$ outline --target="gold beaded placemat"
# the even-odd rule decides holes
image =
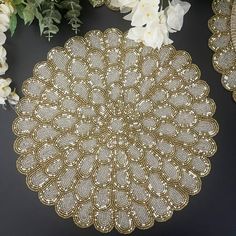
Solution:
[[[218,72],[222,74],[222,78],[221,81],[223,86],[228,90],[233,92],[233,98],[236,102],[236,40],[236,1],[232,0],[214,0],[212,6],[213,10],[215,14],[209,21],[209,28],[213,34],[209,41],[209,47],[214,51],[213,62],[214,67]]]
[[[111,0],[97,0],[96,3],[96,7],[99,7],[103,5],[106,5],[109,9],[117,11],[118,10],[120,10],[112,5],[111,4]],[[91,4],[93,4],[93,0],[89,0]]]
[[[196,195],[201,189],[201,178],[210,172],[210,158],[216,151],[216,145],[213,138],[218,132],[218,124],[212,117],[215,112],[215,102],[208,97],[209,88],[205,81],[200,80],[200,72],[197,66],[192,64],[190,55],[184,51],[176,51],[173,46],[163,46],[159,51],[149,48],[128,39],[125,34],[116,29],[109,29],[104,32],[95,30],[89,32],[83,37],[73,37],[63,47],[54,48],[49,52],[47,60],[36,65],[32,77],[24,82],[23,87],[24,96],[17,106],[17,117],[12,127],[17,137],[14,147],[19,156],[17,163],[18,170],[25,175],[27,184],[30,189],[37,192],[41,202],[54,207],[58,215],[64,218],[72,217],[76,225],[83,228],[93,225],[101,232],[110,232],[114,227],[121,233],[131,233],[135,228],[146,229],[152,226],[155,221],[162,222],[170,219],[174,211],[180,210],[186,206],[190,195]]]

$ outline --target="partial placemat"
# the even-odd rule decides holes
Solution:
[[[200,80],[200,72],[197,66],[191,63],[191,56],[184,51],[176,51],[173,46],[164,46],[158,51],[127,39],[125,34],[116,29],[109,29],[104,32],[98,31],[90,31],[83,37],[74,37],[67,42],[64,48],[54,48],[49,52],[47,61],[39,63],[35,67],[32,78],[26,80],[23,86],[24,96],[17,107],[18,118],[14,121],[13,130],[18,137],[15,142],[15,150],[20,156],[17,161],[17,169],[26,176],[28,188],[38,192],[40,201],[47,205],[54,205],[57,213],[64,218],[72,217],[76,225],[83,228],[93,225],[101,232],[109,232],[115,227],[120,233],[130,233],[136,228],[145,229],[153,226],[155,221],[162,222],[168,220],[176,210],[180,210],[187,205],[190,195],[196,195],[201,189],[201,178],[210,172],[210,158],[216,151],[216,145],[213,138],[218,131],[218,124],[212,117],[215,112],[215,102],[208,97],[209,88],[205,81]]]
[[[215,14],[209,21],[209,27],[213,34],[209,41],[209,46],[215,53],[213,57],[213,63],[214,67],[218,72],[222,74],[222,78],[221,80],[224,87],[228,90],[233,92],[233,98],[236,102],[236,40],[236,1],[232,0],[214,0],[212,6]]]
[[[106,5],[109,9],[117,11],[118,9],[119,11],[119,9],[115,7],[111,4],[111,0],[96,0],[96,7],[99,7],[103,5]],[[89,0],[92,5],[94,1],[93,0]]]

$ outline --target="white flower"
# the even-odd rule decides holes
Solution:
[[[6,40],[6,36],[4,32],[5,32],[9,29],[10,25],[10,18],[13,13],[14,13],[14,9],[10,2],[0,3],[0,75],[1,75],[5,74],[8,69],[8,65],[6,61],[6,56],[7,54],[5,49],[3,46]],[[19,96],[16,94],[15,90],[11,91],[10,85],[12,81],[10,78],[5,79],[1,78],[0,79],[0,102],[1,106],[6,104],[6,99],[11,105],[15,105],[17,104],[19,100]]]
[[[131,25],[134,26],[142,26],[151,22],[155,20],[158,16],[157,16],[159,8],[160,1],[158,0],[140,0],[140,1],[134,11],[131,13],[132,17]]]
[[[0,12],[1,12],[9,16],[10,15],[14,12],[14,9],[11,3],[10,2],[6,2],[3,4],[4,3],[0,4]]]
[[[9,85],[11,84],[12,80],[9,78],[6,79],[0,78],[0,103],[1,105],[5,105],[6,103],[6,99],[11,105],[15,105],[17,104],[19,100],[19,96],[16,94],[15,89],[12,91]]]
[[[169,39],[169,33],[166,22],[166,17],[163,10],[162,12],[157,13],[157,17],[155,20],[148,24],[144,27],[140,27],[140,26],[130,29],[127,36],[128,38],[136,41],[137,42],[142,42],[147,46],[149,46],[153,48],[159,48],[164,44],[169,44],[173,42],[173,41]]]
[[[172,0],[172,2],[169,2],[169,6],[166,10],[167,18],[167,22],[169,29],[170,32],[173,32],[180,31],[183,25],[183,19],[185,14],[189,11],[191,4],[190,4],[187,2],[183,2],[179,0]]]
[[[0,98],[0,105],[5,105],[7,103],[5,101],[8,99],[1,97]]]
[[[14,8],[13,7],[10,3],[7,2],[5,3],[0,4],[0,30],[1,32],[5,32],[9,29],[10,19],[11,14],[14,12]]]
[[[2,13],[0,13],[0,31],[2,32],[6,32],[9,28],[10,21],[9,16]]]
[[[14,91],[11,92],[7,99],[10,104],[12,105],[16,105],[19,101],[19,99],[20,99],[18,95],[16,93],[14,88]]]
[[[131,21],[131,25],[135,26],[129,30],[127,37],[137,42],[143,42],[147,46],[155,48],[160,48],[164,44],[169,44],[173,42],[169,37],[169,33],[175,32],[181,30],[183,24],[183,20],[184,16],[188,11],[191,5],[187,2],[183,2],[180,0],[172,0],[167,8],[163,10],[163,6],[159,0],[111,0],[111,4],[116,7],[120,8],[121,12],[128,12],[130,13],[123,18],[130,21]]]
[[[6,39],[6,35],[2,32],[0,30],[0,45],[6,44],[5,43]]]
[[[4,75],[8,69],[8,65],[6,61],[6,51],[4,47],[2,46],[0,46],[0,75]]]
[[[0,6],[0,75],[4,75],[8,68],[8,66],[6,62],[6,51],[3,47],[4,44],[6,40],[6,35],[3,33],[5,32],[9,29],[10,23],[10,18],[13,13],[14,13],[14,9],[10,2],[6,1],[5,3],[1,3]]]
[[[130,39],[135,41],[136,42],[143,42],[143,37],[145,33],[145,29],[146,31],[145,27],[141,27],[137,26],[138,27],[134,27],[129,30],[128,33],[127,37]]]
[[[7,52],[6,51],[4,47],[2,46],[0,46],[0,58],[5,58],[6,59]]]
[[[8,69],[9,68],[7,63],[5,61],[1,61],[0,59],[0,75],[4,75]]]
[[[11,92],[11,88],[8,86],[11,84],[12,80],[9,78],[5,79],[1,78],[0,81],[0,97],[5,99],[9,96]]]
[[[0,75],[1,75],[5,74],[8,69],[8,64],[6,62],[6,51],[4,47],[2,46],[0,46]]]
[[[189,10],[191,6],[191,4],[190,3],[179,0],[172,0],[171,4],[174,5],[175,5],[179,4],[184,10],[184,14],[186,14]]]
[[[147,26],[146,29],[143,39],[144,44],[153,48],[160,48],[164,42],[165,36],[165,34],[162,28],[160,27],[153,27],[155,23],[156,25],[157,23],[158,22],[153,22],[153,23]]]

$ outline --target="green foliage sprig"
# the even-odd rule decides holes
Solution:
[[[81,22],[79,18],[81,10],[80,0],[12,0],[12,3],[15,8],[15,12],[12,16],[10,22],[10,30],[13,36],[17,26],[17,16],[24,20],[25,25],[29,25],[35,20],[37,20],[39,25],[41,35],[46,35],[49,41],[53,36],[59,32],[59,25],[61,22],[63,16],[71,26],[75,33],[78,33]]]
[[[53,36],[59,32],[59,27],[56,25],[58,24],[62,23],[61,22],[62,17],[60,11],[58,10],[58,6],[56,1],[54,0],[55,1],[48,0],[50,1],[43,1],[43,3],[41,5],[41,9],[42,9],[40,14],[39,25],[41,34],[45,34],[48,38],[50,40]]]
[[[63,0],[60,4],[60,6],[61,8],[66,10],[65,18],[68,19],[69,23],[72,27],[72,31],[73,29],[77,35],[77,33],[79,28],[81,24],[81,22],[79,18],[81,9],[81,5],[80,7],[79,1],[69,0]]]

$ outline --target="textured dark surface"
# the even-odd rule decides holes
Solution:
[[[215,72],[212,66],[212,53],[208,47],[208,39],[211,35],[207,26],[207,22],[212,13],[210,0],[190,0],[192,8],[186,17],[183,30],[173,36],[176,48],[188,51],[191,55],[194,63],[198,65],[202,72],[202,79],[207,81],[211,88],[211,96],[217,104],[217,112],[215,116],[220,126],[220,131],[216,139],[218,146],[218,152],[212,159],[212,170],[209,176],[203,179],[202,191],[196,196],[191,198],[188,206],[180,212],[176,212],[171,220],[165,223],[156,223],[154,227],[145,231],[135,230],[133,235],[190,236],[236,236],[236,230],[236,115],[236,105],[231,98],[231,93],[225,91],[220,82],[220,75]],[[88,229],[78,229],[71,220],[64,220],[59,217],[52,208],[42,205],[37,198],[37,194],[30,191],[26,186],[24,176],[16,171],[15,162],[17,157],[13,149],[14,136],[11,130],[11,125],[15,115],[11,109],[6,111],[0,110],[0,236],[63,236],[88,235],[102,235],[92,227]],[[38,62],[46,59],[47,52],[54,46],[62,46],[73,34],[69,26],[65,23],[62,30],[49,44],[45,38],[39,37],[37,24],[27,27],[20,24],[14,37],[9,39],[7,43],[9,69],[8,75],[14,79],[14,85],[20,93],[22,81],[31,76],[34,65]],[[119,13],[111,11],[105,7],[94,9],[88,4],[87,0],[82,0],[83,9],[82,18],[83,23],[80,34],[84,35],[87,31],[94,29],[104,30],[110,27],[116,27],[122,30],[128,30],[129,23],[124,21]],[[115,230],[107,235],[119,235]]]

